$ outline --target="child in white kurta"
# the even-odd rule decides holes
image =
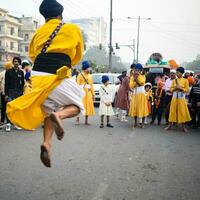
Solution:
[[[112,106],[113,98],[113,89],[110,87],[109,82],[109,77],[107,76],[102,76],[102,81],[103,85],[101,86],[99,90],[100,98],[99,114],[101,117],[101,123],[100,128],[103,128],[104,126],[104,116],[108,117],[107,118],[107,127],[113,128],[113,127],[110,123],[110,116],[114,115],[114,114]]]

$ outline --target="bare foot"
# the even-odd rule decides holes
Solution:
[[[141,127],[143,130],[145,128],[144,124],[142,124]]]
[[[167,126],[167,127],[163,129],[167,131],[172,129],[171,126]]]
[[[90,126],[91,124],[87,122],[86,124],[85,122],[85,125]]]
[[[188,133],[188,131],[184,126],[182,129],[183,132]]]
[[[57,136],[58,140],[62,140],[62,139],[64,136],[64,131],[61,120],[60,119],[56,114],[56,112],[55,114],[54,112],[50,114],[50,118],[53,124],[55,132]]]
[[[46,167],[50,168],[51,166],[51,162],[50,153],[51,145],[49,145],[45,143],[44,142],[41,146],[41,151],[40,158],[42,162]]]

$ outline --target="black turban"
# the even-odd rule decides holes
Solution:
[[[44,16],[45,19],[56,17],[62,14],[62,13],[64,9],[64,7],[59,3],[55,0],[43,0],[43,1],[40,6],[39,9],[40,13]]]
[[[177,71],[183,74],[184,74],[185,70],[183,67],[179,67],[175,70]]]

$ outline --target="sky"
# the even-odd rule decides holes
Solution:
[[[151,18],[151,20],[141,20],[140,32],[139,59],[142,63],[146,62],[151,54],[155,52],[160,52],[163,56],[164,60],[175,59],[180,64],[185,61],[193,61],[200,52],[200,1],[198,0],[117,0],[113,0],[113,46],[116,42],[120,45],[132,45],[135,38],[135,45],[137,42],[137,19],[138,15],[142,18]],[[108,28],[107,31],[107,35],[109,35],[109,22],[110,0],[58,0],[64,7],[64,18],[74,19],[74,18],[97,17],[104,17],[107,23]],[[38,10],[41,0],[19,0],[15,1],[11,0],[0,0],[0,7],[5,8],[13,14],[18,16],[24,14],[27,16],[34,16],[44,22]],[[114,50],[116,54],[121,57],[122,61],[131,63],[133,59],[133,53],[131,49],[127,47],[121,47],[120,50]],[[128,16],[136,19],[127,19]],[[107,43],[109,43],[109,38],[107,38]]]

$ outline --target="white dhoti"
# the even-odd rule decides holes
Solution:
[[[82,100],[84,95],[84,93],[83,88],[80,87],[73,78],[66,78],[62,80],[61,84],[56,87],[50,94],[47,99],[43,102],[42,107],[46,114],[50,114],[51,112],[55,112],[64,107],[68,105],[75,105],[80,108],[80,112],[83,113],[84,113],[84,109]],[[31,74],[33,76],[40,76],[51,75],[48,73],[34,71],[32,71]]]

